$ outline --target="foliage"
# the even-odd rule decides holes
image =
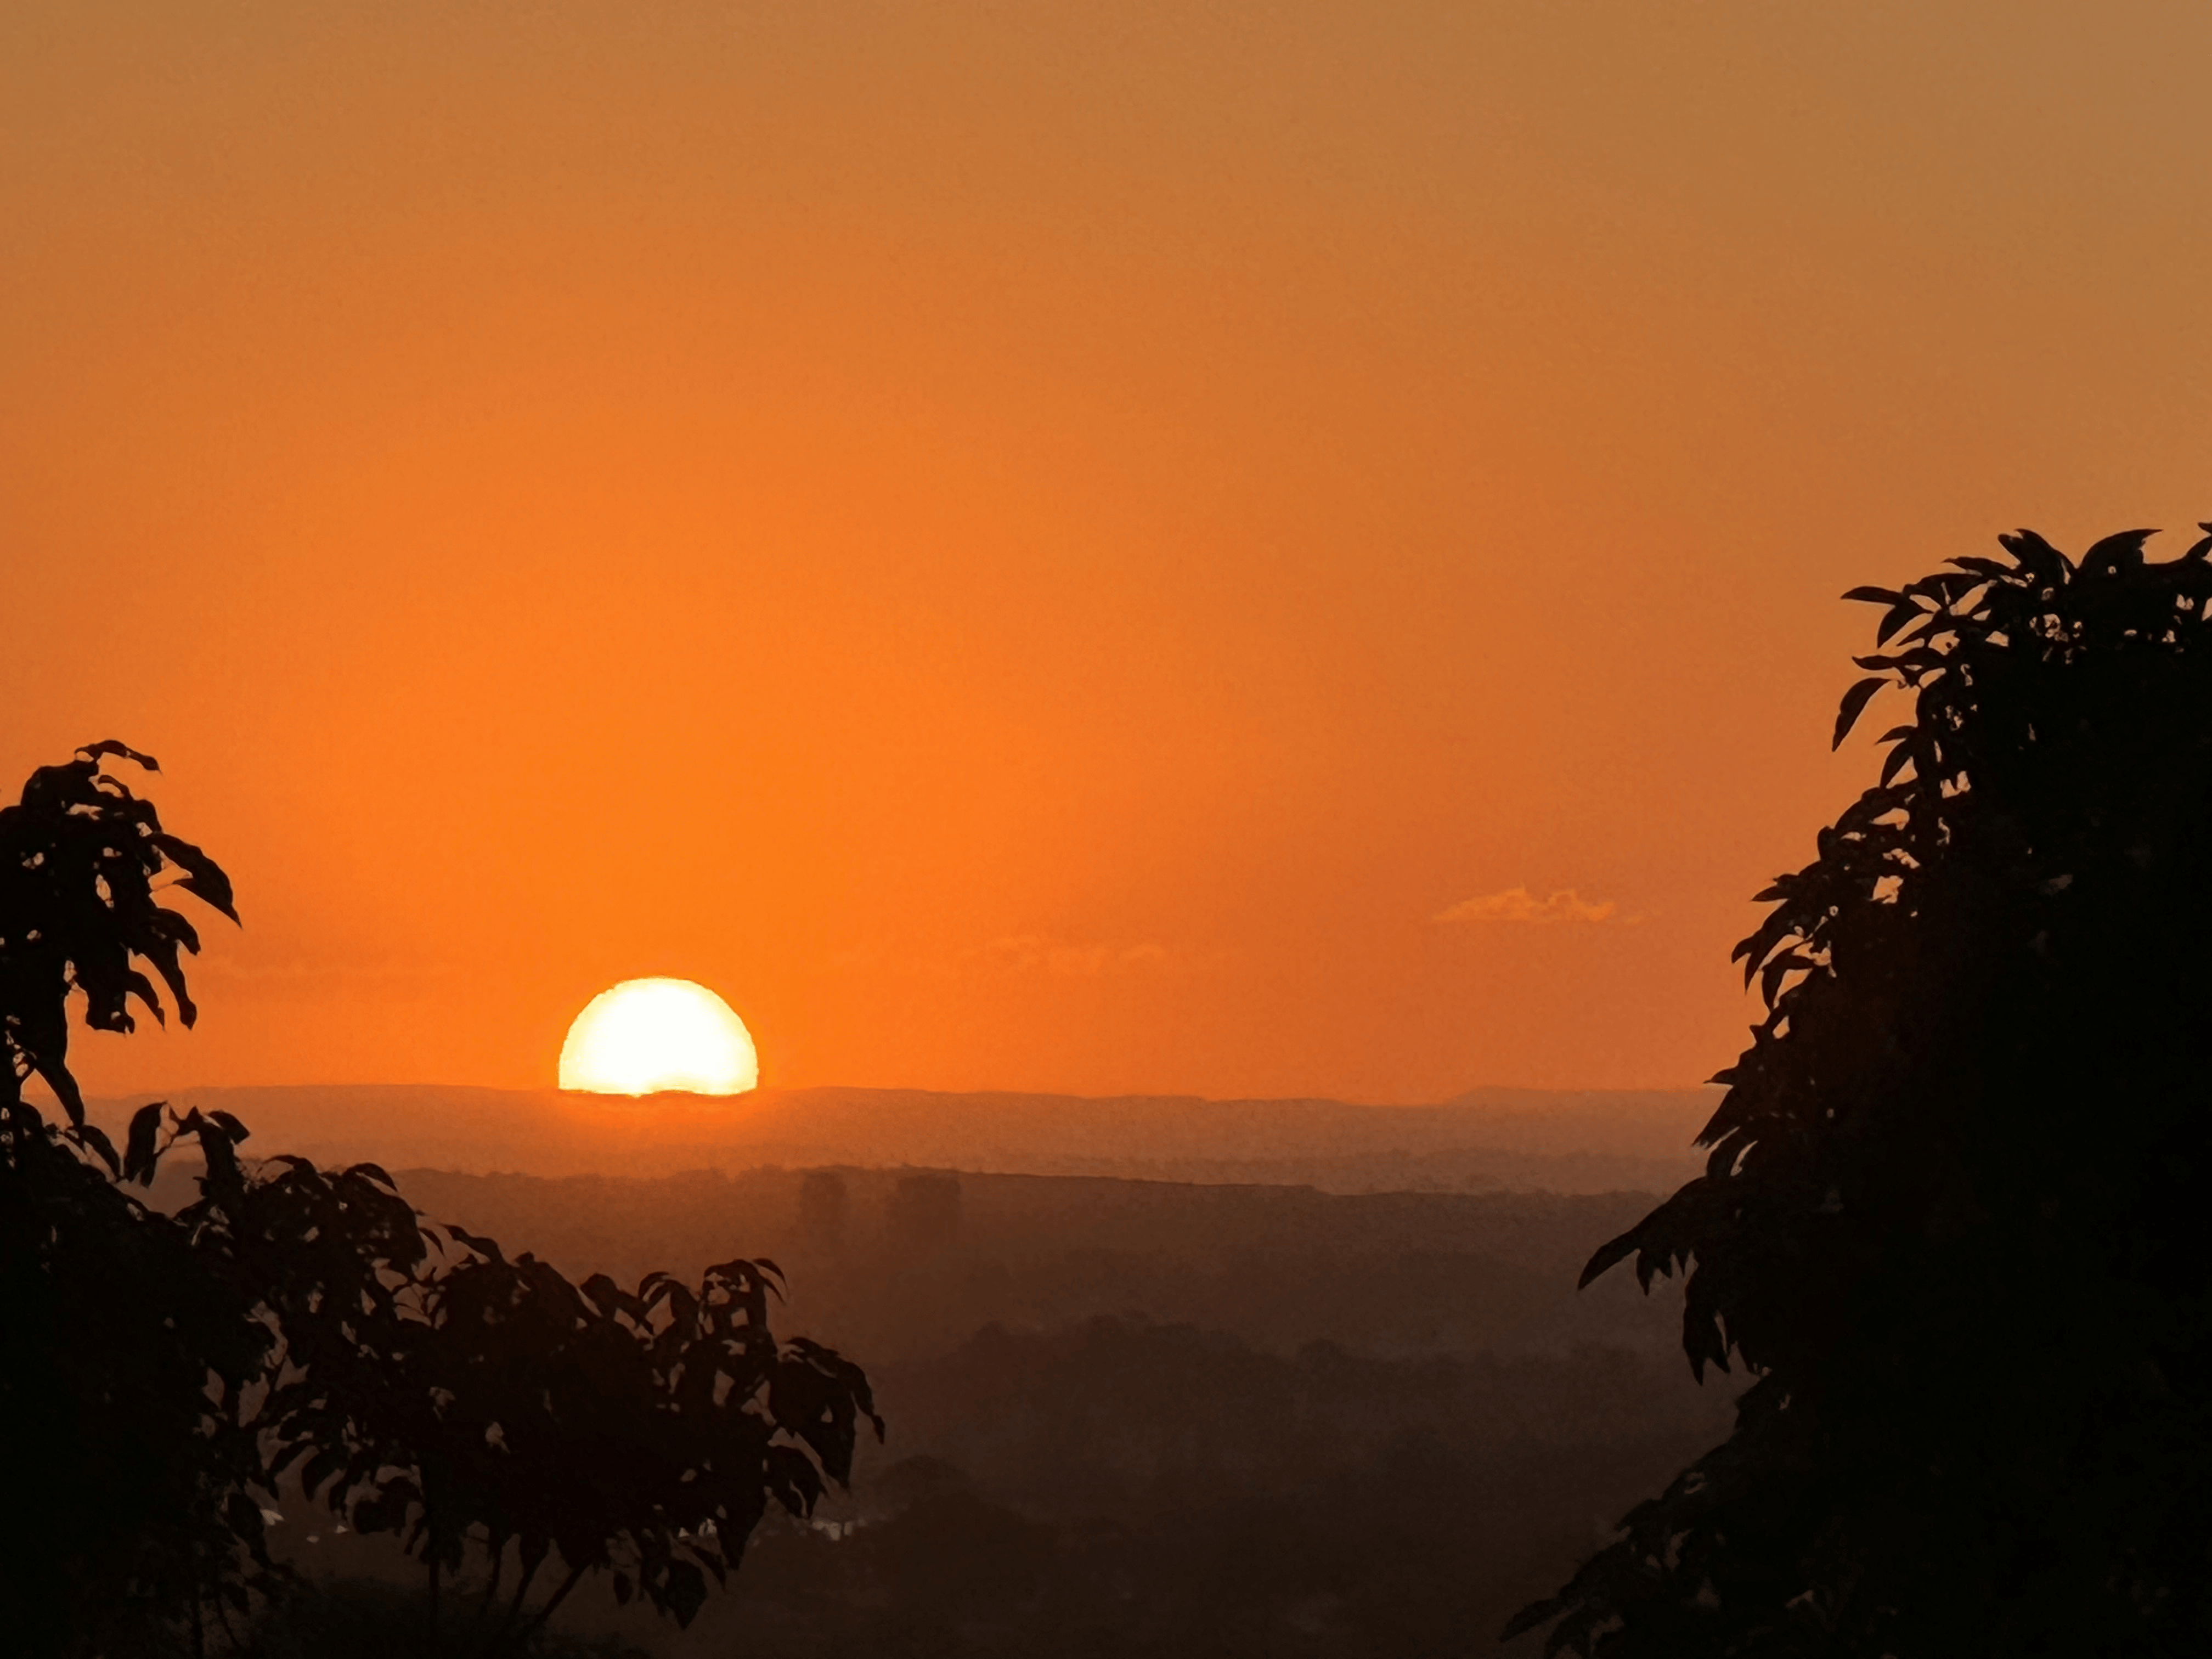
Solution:
[[[774,1263],[737,1260],[710,1268],[698,1290],[653,1273],[631,1295],[601,1274],[579,1287],[527,1254],[509,1261],[492,1240],[425,1224],[374,1164],[327,1172],[297,1157],[249,1165],[236,1150],[248,1133],[234,1117],[147,1106],[134,1116],[123,1152],[89,1121],[66,1061],[66,997],[81,991],[94,1028],[129,1031],[131,999],[162,1016],[148,962],[192,1023],[179,955],[199,948],[190,922],[155,897],[173,884],[236,918],[228,879],[202,851],[163,832],[152,807],[103,770],[107,759],[152,760],[106,742],[33,775],[20,804],[0,815],[0,1456],[12,1489],[0,1526],[0,1623],[25,1652],[155,1650],[180,1632],[197,1650],[288,1577],[268,1552],[261,1504],[288,1475],[362,1531],[392,1530],[427,1566],[432,1591],[471,1547],[488,1549],[495,1584],[512,1545],[518,1569],[494,1644],[526,1641],[586,1574],[607,1569],[618,1601],[639,1594],[684,1623],[732,1567],[771,1499],[799,1515],[848,1473],[860,1418],[882,1427],[860,1369],[815,1343],[778,1343],[769,1326]],[[204,1163],[198,1201],[167,1216],[136,1195],[179,1140],[195,1144]],[[55,1127],[22,1095],[33,1074],[49,1085],[70,1120]],[[563,1576],[542,1606],[526,1606],[531,1583],[554,1558]]]
[[[319,1581],[315,1595],[289,1596],[268,1606],[255,1622],[247,1645],[254,1659],[443,1659],[471,1652],[473,1632],[448,1621],[444,1642],[425,1634],[428,1616],[422,1589],[371,1578],[342,1577]],[[532,1659],[653,1659],[647,1649],[603,1637],[594,1640],[572,1632],[545,1632],[532,1643]]]
[[[2200,1263],[2208,1103],[2203,1051],[2212,899],[2201,875],[2212,818],[2212,536],[2170,563],[2147,562],[2142,531],[2101,540],[2075,563],[2032,532],[2002,538],[2010,561],[1969,558],[1896,591],[1860,587],[1845,597],[1883,606],[1875,653],[1842,703],[1836,744],[1885,687],[1913,694],[1913,718],[1887,732],[1881,779],[1819,837],[1816,861],[1759,895],[1773,909],[1736,951],[1767,1009],[1707,1129],[1708,1169],[1591,1260],[1583,1283],[1632,1255],[1640,1279],[1688,1269],[1683,1345],[1695,1370],[1738,1360],[1753,1374],[1732,1437],[1625,1519],[1620,1538],[1506,1634],[1556,1620],[1547,1648],[1601,1655],[2196,1653],[2212,1646],[2206,1571],[2212,1534],[2212,1316]]]
[[[1123,1315],[1042,1329],[987,1327],[954,1349],[884,1369],[908,1455],[858,1485],[846,1533],[772,1520],[753,1546],[759,1569],[695,1626],[696,1650],[776,1659],[834,1654],[895,1659],[1080,1655],[1097,1659],[1464,1659],[1470,1629],[1491,1629],[1587,1551],[1591,1516],[1615,1511],[1711,1442],[1728,1408],[1673,1373],[1665,1356],[1613,1348],[1511,1356],[1413,1351],[1392,1358],[1318,1342],[1286,1353],[1215,1332]]]

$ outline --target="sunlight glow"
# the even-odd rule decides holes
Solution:
[[[693,981],[670,978],[644,978],[621,982],[595,997],[574,1019],[564,1041],[559,1061],[559,1085],[564,1090],[632,1095],[671,1091],[725,1096],[749,1091],[758,1085],[756,1048],[744,1023],[717,994]]]

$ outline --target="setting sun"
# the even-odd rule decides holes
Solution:
[[[559,1085],[564,1090],[632,1095],[668,1091],[728,1096],[752,1090],[758,1083],[757,1053],[744,1024],[717,994],[693,981],[670,978],[644,978],[621,982],[595,997],[574,1019],[564,1041],[559,1061]]]

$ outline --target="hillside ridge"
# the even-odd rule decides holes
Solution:
[[[1698,1171],[1701,1161],[1690,1143],[1718,1099],[1714,1090],[1547,1091],[1484,1088],[1431,1105],[1364,1105],[1328,1099],[1217,1100],[1177,1096],[1093,1097],[835,1087],[757,1091],[746,1096],[629,1097],[428,1085],[197,1088],[174,1092],[173,1105],[231,1111],[255,1132],[248,1152],[295,1152],[327,1164],[358,1161],[476,1174],[655,1174],[685,1169],[925,1167],[998,1174],[1097,1176],[1230,1184],[1310,1185],[1328,1192],[1542,1190],[1576,1193],[1669,1190]],[[96,1101],[92,1115],[114,1131],[139,1101]]]

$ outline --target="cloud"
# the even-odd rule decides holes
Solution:
[[[1613,901],[1585,902],[1574,889],[1556,890],[1539,900],[1524,886],[1516,886],[1500,892],[1463,900],[1436,914],[1431,920],[1437,923],[1505,923],[1531,925],[1605,922],[1615,917],[1618,907]]]

